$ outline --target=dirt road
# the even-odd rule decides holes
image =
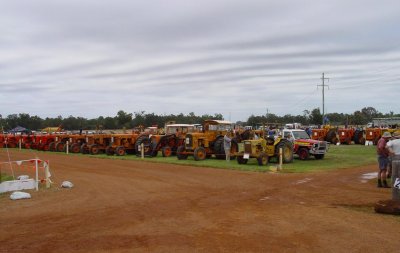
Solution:
[[[373,213],[373,203],[390,198],[390,189],[379,189],[375,187],[375,180],[364,182],[360,178],[363,173],[375,172],[375,165],[360,168],[318,173],[294,174],[244,172],[216,169],[141,162],[90,158],[86,156],[66,156],[48,152],[39,154],[40,159],[51,160],[51,169],[56,186],[49,190],[31,191],[32,199],[27,200],[11,201],[8,194],[0,195],[0,252],[195,252],[400,252],[400,217]],[[31,154],[12,151],[12,160],[33,158]],[[69,180],[76,186],[72,189],[62,189],[58,186],[65,180]],[[6,160],[5,152],[0,152],[0,160]]]

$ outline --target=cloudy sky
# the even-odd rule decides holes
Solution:
[[[283,116],[287,114],[296,115],[322,106],[322,75],[326,77],[325,111],[350,113],[371,105],[384,114],[393,111],[399,114],[400,82],[400,1],[337,0],[333,1],[269,0],[197,0],[115,0],[111,1],[83,0],[0,0],[0,114],[27,113],[41,117],[74,116],[93,118],[100,116],[115,116],[118,110],[134,113],[141,111],[159,114],[173,114],[194,112],[196,115],[222,113],[227,120],[246,120],[251,114],[264,115],[268,112]]]

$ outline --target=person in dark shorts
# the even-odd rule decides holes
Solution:
[[[386,146],[387,143],[392,136],[389,132],[385,132],[379,140],[377,146],[378,166],[379,166],[378,177],[378,182],[377,187],[382,188],[382,187],[386,188],[390,188],[387,183],[386,179],[387,175],[387,170],[389,162],[389,152]]]

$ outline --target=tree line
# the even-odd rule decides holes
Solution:
[[[39,130],[48,127],[55,127],[60,126],[66,130],[93,129],[130,129],[140,126],[156,126],[163,127],[166,122],[173,121],[177,123],[193,124],[202,122],[207,119],[212,119],[223,120],[223,115],[219,113],[212,115],[205,114],[201,116],[197,116],[192,112],[186,115],[182,114],[174,115],[159,115],[152,113],[147,113],[144,111],[130,113],[120,110],[115,117],[105,117],[101,116],[93,119],[88,119],[81,117],[70,116],[65,118],[61,116],[54,118],[47,117],[43,119],[37,116],[31,116],[27,113],[13,114],[1,119],[1,125],[5,132],[18,126],[21,126],[31,130]],[[281,125],[287,123],[292,123],[296,122],[305,125],[322,125],[322,115],[318,107],[310,111],[304,110],[302,115],[288,115],[281,116],[271,113],[264,115],[251,115],[246,122],[236,122],[237,124],[255,126],[260,125],[264,123]],[[399,117],[400,115],[392,112],[385,114],[378,112],[374,107],[366,107],[351,114],[337,113],[327,113],[325,119],[326,123],[333,125],[364,125],[372,121],[373,118],[392,117]]]

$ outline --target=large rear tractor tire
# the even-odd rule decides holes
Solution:
[[[143,143],[144,152],[144,156],[151,156],[152,154],[152,144],[150,138],[149,138],[146,136],[140,136],[137,140],[135,144],[136,156],[138,156],[140,157],[142,152],[141,149],[141,144]]]
[[[100,153],[100,149],[99,149],[98,145],[94,144],[89,146],[90,154],[92,155],[96,155]]]
[[[69,151],[72,153],[79,153],[81,148],[79,144],[77,143],[73,143],[71,146]]]
[[[178,160],[186,160],[188,156],[189,155],[182,153],[185,152],[185,146],[181,145],[183,146],[179,146],[177,150],[177,156]]]
[[[219,137],[214,143],[214,152],[216,159],[220,159],[221,160],[226,158],[225,151],[224,152],[224,147],[223,143],[224,141],[223,137]]]
[[[55,151],[58,152],[64,152],[66,144],[62,142],[58,142],[57,144],[56,142]]]
[[[275,154],[278,159],[279,159],[279,149],[282,148],[282,157],[283,163],[289,163],[293,162],[293,146],[291,142],[287,140],[283,139],[276,145],[275,152]]]
[[[114,155],[114,148],[111,146],[107,146],[105,150],[105,152],[107,156],[111,156]]]
[[[80,148],[80,152],[83,154],[89,154],[90,151],[88,145],[86,144],[82,144]]]
[[[49,151],[54,152],[56,151],[56,147],[55,149],[56,143],[54,142],[50,142],[52,143],[49,143],[48,147],[49,145]]]

